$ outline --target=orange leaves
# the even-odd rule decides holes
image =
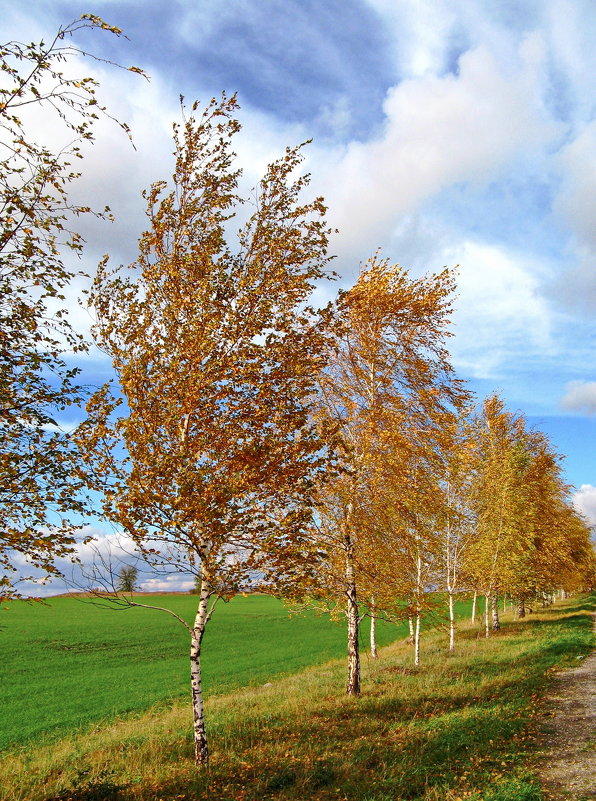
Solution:
[[[590,548],[582,548],[572,557],[574,532],[584,531],[580,536],[586,544],[590,538],[567,501],[568,488],[561,478],[560,459],[543,433],[528,428],[522,415],[509,413],[500,397],[493,395],[486,399],[474,422],[475,446],[470,467],[473,476],[471,505],[477,522],[477,536],[468,570],[476,583],[488,592],[498,590],[512,593],[514,597],[522,598],[579,580],[585,568]]]
[[[315,282],[325,274],[327,233],[320,201],[297,201],[308,180],[290,175],[301,161],[300,148],[292,148],[270,166],[259,188],[256,210],[239,233],[239,248],[235,249],[227,236],[228,222],[241,202],[231,140],[240,127],[234,116],[238,103],[224,95],[200,112],[197,103],[174,131],[176,162],[171,193],[164,181],[155,182],[146,196],[150,226],[141,238],[138,258],[130,271],[108,271],[105,260],[100,266],[90,298],[97,317],[96,340],[111,355],[127,406],[125,414],[106,429],[100,404],[90,408],[89,440],[111,433],[116,500],[106,511],[123,521],[148,548],[153,539],[167,541],[192,551],[197,564],[208,563],[214,583],[236,585],[268,557],[276,561],[305,525],[314,476],[324,467],[326,446],[308,418],[315,378],[324,358],[325,330],[318,314],[304,306]],[[117,474],[118,448],[129,454],[130,468]],[[109,467],[92,448],[88,458],[104,476]]]
[[[468,397],[456,381],[443,344],[447,329],[454,280],[451,271],[412,280],[404,270],[376,256],[367,263],[354,287],[342,294],[336,304],[337,335],[332,348],[330,362],[321,379],[320,419],[336,429],[341,470],[336,479],[326,483],[321,491],[320,532],[329,556],[329,593],[342,591],[343,549],[348,539],[353,550],[360,595],[374,596],[378,606],[398,613],[396,598],[411,595],[417,585],[417,552],[432,539],[432,518],[441,505],[440,473],[441,455],[450,442],[448,430],[456,409]]]

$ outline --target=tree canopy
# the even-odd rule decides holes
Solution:
[[[13,41],[0,45],[0,282],[0,571],[0,598],[18,595],[18,584],[33,566],[49,574],[57,573],[55,558],[73,553],[76,529],[71,516],[84,510],[76,452],[67,434],[57,424],[58,416],[67,408],[81,403],[82,392],[77,383],[78,369],[66,355],[80,353],[87,345],[69,322],[65,293],[79,269],[75,262],[85,243],[76,229],[77,218],[86,214],[109,217],[109,208],[97,211],[71,200],[70,189],[80,174],[73,165],[82,155],[82,143],[94,141],[93,127],[100,115],[110,115],[97,99],[98,82],[92,77],[69,77],[65,66],[76,56],[92,56],[74,45],[73,37],[83,29],[102,29],[120,37],[121,31],[93,15],[86,15],[59,30],[50,41],[26,44]],[[63,136],[62,144],[51,148],[40,138],[44,133],[31,115],[32,110]]]

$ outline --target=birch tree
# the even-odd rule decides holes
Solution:
[[[486,636],[490,634],[489,605],[492,610],[493,630],[499,626],[496,596],[499,591],[511,594],[519,603],[519,617],[524,617],[526,601],[551,595],[559,577],[574,574],[571,540],[573,536],[575,514],[568,505],[567,497],[570,489],[561,478],[560,459],[543,433],[528,428],[523,416],[506,410],[501,399],[493,395],[484,402],[482,412],[476,420],[477,449],[474,476],[473,502],[477,531],[469,570],[472,579],[485,593],[485,622]]]
[[[443,424],[451,418],[453,406],[461,401],[463,391],[451,368],[445,344],[455,276],[449,271],[413,280],[406,271],[375,256],[366,265],[354,287],[341,296],[337,306],[340,328],[329,363],[322,377],[320,415],[327,425],[338,430],[339,479],[324,486],[320,511],[321,549],[328,553],[329,574],[334,575],[335,601],[345,605],[348,636],[348,694],[357,695],[360,690],[358,635],[363,605],[394,614],[400,598],[407,598],[409,587],[402,581],[406,571],[400,569],[400,561],[407,557],[409,545],[404,543],[404,534],[412,530],[416,491],[411,481],[410,466],[415,463],[421,473],[429,469],[443,434]]]
[[[109,209],[96,211],[71,199],[71,188],[80,175],[74,165],[83,157],[83,144],[94,142],[93,127],[100,115],[110,115],[97,99],[98,82],[91,76],[69,77],[67,64],[80,57],[94,57],[75,45],[76,36],[85,29],[103,30],[120,37],[121,31],[93,15],[87,15],[59,29],[49,41],[25,44],[14,40],[0,45],[0,594],[0,599],[19,596],[18,583],[29,576],[17,566],[23,559],[49,576],[59,574],[54,558],[73,555],[77,530],[71,516],[84,510],[75,449],[68,435],[56,423],[60,413],[81,401],[82,389],[77,383],[78,369],[68,365],[66,357],[84,350],[86,345],[70,323],[65,295],[78,270],[75,257],[80,256],[84,242],[77,230],[77,219],[88,214],[109,217]],[[46,127],[51,129],[55,147],[43,140]]]
[[[474,448],[469,417],[462,415],[456,423],[456,428],[450,446],[446,451],[445,476],[443,483],[445,502],[444,512],[440,518],[441,555],[440,560],[442,576],[441,583],[447,591],[449,611],[449,652],[455,653],[455,619],[454,600],[456,592],[465,586],[467,561],[475,539],[476,533],[471,505],[474,470]],[[474,622],[474,607],[472,623]]]
[[[485,400],[474,425],[477,448],[474,476],[473,505],[477,530],[473,558],[470,563],[470,575],[475,586],[482,590],[485,600],[484,613],[486,637],[500,626],[496,599],[499,591],[508,585],[527,547],[528,535],[521,523],[524,497],[524,472],[527,465],[527,456],[524,446],[524,426],[522,418],[507,411],[503,401],[494,394]],[[492,626],[489,620],[492,609]]]
[[[326,447],[309,413],[315,378],[323,366],[325,338],[324,316],[307,305],[316,282],[327,274],[327,229],[323,199],[303,200],[309,176],[295,176],[301,161],[301,147],[291,148],[268,168],[253,197],[254,211],[239,231],[237,245],[228,244],[231,221],[241,202],[231,142],[238,129],[236,100],[224,97],[212,100],[201,113],[195,103],[190,117],[174,127],[175,165],[171,186],[160,180],[146,193],[149,228],[140,239],[138,260],[128,269],[109,270],[106,258],[99,268],[90,301],[97,318],[94,334],[98,344],[111,357],[125,406],[109,387],[103,387],[88,404],[89,417],[77,435],[105,498],[105,515],[123,527],[146,558],[196,572],[200,583],[197,611],[192,623],[178,619],[189,631],[195,760],[204,765],[209,756],[201,683],[202,638],[218,598],[230,599],[251,578],[274,585],[277,573],[291,574],[291,560],[302,558],[301,543],[310,514],[313,483],[326,464]]]
[[[526,467],[523,482],[524,501],[522,507],[521,524],[528,537],[528,544],[513,576],[509,590],[513,596],[523,602],[531,598],[540,599],[543,604],[548,603],[554,592],[567,577],[574,576],[583,562],[583,558],[575,551],[576,535],[580,532],[582,524],[568,502],[571,488],[563,479],[561,467],[562,457],[558,455],[545,435],[541,431],[529,430],[525,432]]]

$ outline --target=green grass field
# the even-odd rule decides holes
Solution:
[[[127,609],[103,608],[81,599],[55,598],[44,604],[16,602],[0,609],[0,701],[3,709],[0,719],[0,748],[26,743],[32,737],[57,735],[104,719],[149,708],[156,703],[189,694],[188,635],[182,624],[163,612],[137,608]],[[344,627],[312,612],[291,616],[281,602],[268,596],[237,597],[228,604],[219,603],[207,628],[204,641],[203,671],[205,695],[221,694],[243,686],[257,685],[342,655],[346,649]],[[168,607],[190,622],[197,605],[196,595],[151,596],[139,600]],[[378,642],[383,645],[405,635],[405,627],[379,623]],[[368,626],[363,624],[363,646],[368,636]]]

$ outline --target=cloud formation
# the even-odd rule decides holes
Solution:
[[[85,592],[94,589],[109,592],[115,589],[121,569],[125,566],[133,566],[138,570],[137,581],[138,590],[146,592],[187,592],[195,585],[191,572],[184,573],[179,569],[161,565],[156,569],[140,556],[131,538],[122,531],[106,531],[103,527],[89,525],[82,528],[79,533],[79,544],[74,548],[73,559],[59,558],[54,562],[63,575],[44,579],[42,571],[32,568],[26,556],[16,553],[14,561],[21,571],[33,579],[19,583],[19,589],[23,594],[38,597],[47,597],[68,592]]]
[[[591,415],[596,414],[596,381],[589,381],[578,380],[567,383],[566,393],[561,400],[560,404],[563,409],[581,412]]]
[[[481,184],[499,177],[507,164],[515,157],[553,142],[561,130],[534,100],[536,92],[536,73],[543,56],[541,44],[537,41],[524,44],[521,71],[516,78],[504,74],[492,53],[483,45],[461,55],[458,75],[428,75],[403,81],[389,90],[384,107],[386,120],[381,138],[364,143],[353,141],[339,157],[331,161],[327,183],[331,191],[330,197],[333,219],[342,233],[342,247],[352,248],[366,241],[370,250],[386,241],[403,216],[417,211],[423,203],[451,185],[463,182]]]
[[[584,515],[590,525],[596,528],[596,486],[589,484],[583,484],[573,497],[573,503],[575,507],[580,513]]]

